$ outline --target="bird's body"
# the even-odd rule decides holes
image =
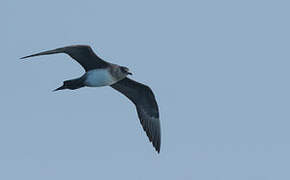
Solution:
[[[91,70],[85,73],[84,76],[85,77],[84,81],[84,85],[90,87],[97,87],[111,85],[118,81],[118,80],[111,75],[108,69],[98,69],[94,70]]]
[[[78,78],[73,79],[64,81],[62,86],[54,90],[70,89],[73,90],[78,89],[85,86],[90,87],[110,86],[114,89],[120,92],[130,99],[135,105],[137,110],[138,116],[143,127],[147,135],[158,153],[160,152],[161,135],[158,106],[153,93],[151,89],[147,86],[130,79],[126,77],[129,73],[131,75],[127,67],[121,66],[115,64],[109,63],[103,60],[96,55],[89,46],[83,45],[77,45],[73,46],[68,46],[35,54],[21,58],[22,59],[35,56],[52,54],[59,53],[66,53],[78,62],[86,71],[84,75]]]
[[[111,65],[107,68],[99,69],[94,69],[86,72],[83,76],[85,80],[84,81],[84,85],[89,87],[93,87],[108,86],[113,84],[123,79],[127,76],[127,73],[123,73],[120,69],[118,65],[113,64],[109,64]]]

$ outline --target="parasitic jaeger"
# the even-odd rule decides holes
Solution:
[[[135,81],[127,77],[128,74],[132,75],[132,74],[127,67],[121,66],[107,62],[103,60],[94,53],[90,46],[84,45],[73,45],[46,51],[38,53],[20,58],[23,59],[35,56],[46,55],[60,53],[64,53],[68,55],[75,60],[84,68],[85,72],[81,77],[65,81],[64,81],[62,86],[54,90],[55,91],[66,89],[75,90],[86,86],[91,87],[110,86],[124,95],[128,98],[135,104],[138,116],[143,128],[147,135],[150,141],[158,153],[160,152],[161,138],[161,132],[158,106],[153,93],[150,87]]]

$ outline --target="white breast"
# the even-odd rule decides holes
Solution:
[[[85,82],[84,80],[85,85],[91,87],[95,87],[111,85],[117,81],[111,76],[111,75],[107,69],[96,69],[98,70],[93,70],[86,72],[85,77]]]

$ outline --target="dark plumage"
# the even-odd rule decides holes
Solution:
[[[124,78],[124,79],[112,85],[111,86],[111,87],[120,92],[130,99],[135,105],[137,110],[138,116],[145,132],[155,148],[157,152],[160,152],[161,138],[161,134],[159,117],[159,113],[158,106],[153,93],[151,89],[147,86],[143,84],[137,82],[128,78]]]
[[[108,63],[97,56],[93,51],[90,46],[84,45],[74,45],[72,46],[68,46],[51,50],[38,53],[23,57],[20,59],[23,59],[36,56],[54,54],[59,53],[63,53],[67,54],[75,60],[87,71],[94,69],[101,68],[106,68],[108,65]]]
[[[120,92],[131,100],[135,104],[137,111],[137,113],[144,130],[158,153],[160,152],[161,140],[161,133],[159,117],[159,113],[158,106],[153,93],[151,89],[147,86],[143,84],[137,82],[126,77],[130,73],[127,67],[120,66],[113,64],[107,62],[98,57],[89,46],[83,45],[76,45],[72,46],[68,46],[38,53],[20,58],[22,59],[30,57],[60,53],[65,53],[74,59],[85,69],[86,73],[79,78],[74,79],[65,81],[63,85],[55,90],[69,89],[74,90],[86,86],[92,87],[105,86],[110,85],[114,89]]]

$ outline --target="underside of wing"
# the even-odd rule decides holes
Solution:
[[[125,95],[127,97],[135,104],[139,118],[143,128],[147,135],[150,141],[151,142],[158,153],[160,152],[161,140],[161,132],[158,106],[153,93],[151,89],[147,86],[143,84],[139,83],[128,78],[126,78],[112,85],[111,86],[111,87]]]
[[[87,71],[98,68],[106,68],[108,65],[108,63],[97,56],[93,51],[90,46],[84,45],[76,45],[72,46],[68,46],[51,50],[45,51],[27,56],[20,58],[23,59],[36,56],[53,54],[60,53],[65,53],[67,54],[74,59]]]

